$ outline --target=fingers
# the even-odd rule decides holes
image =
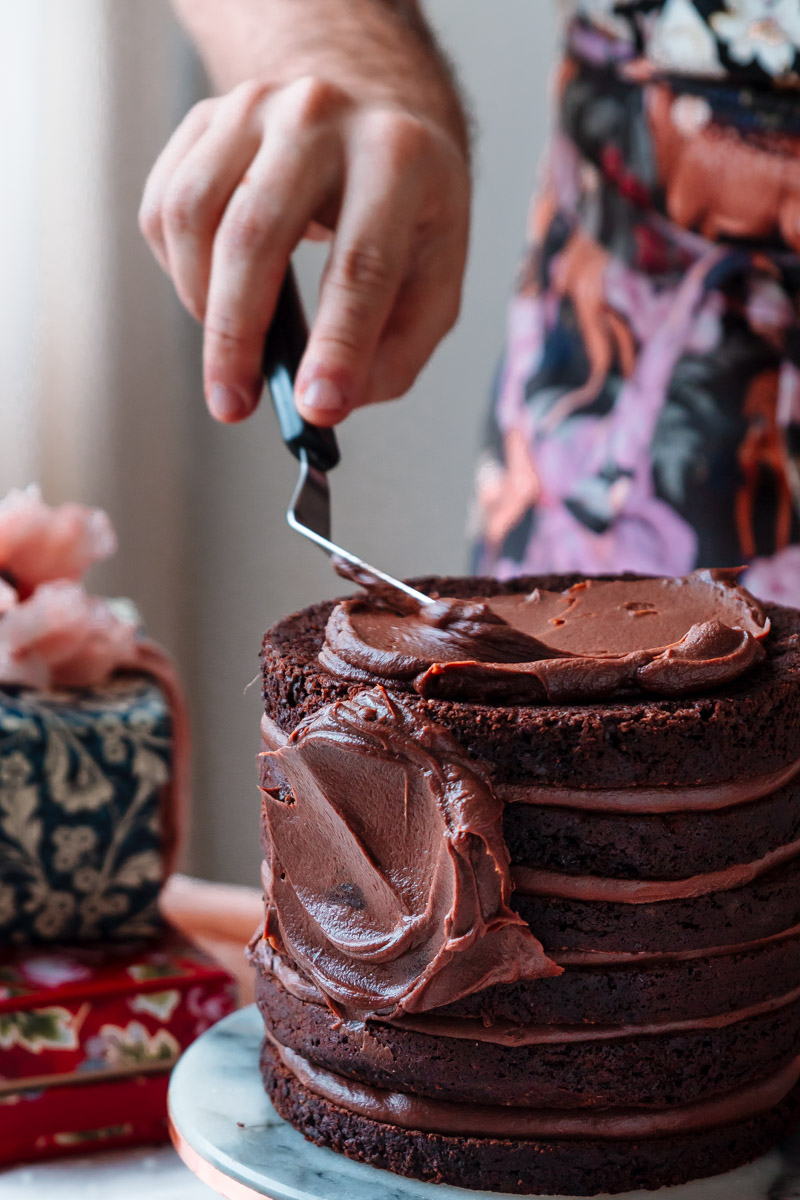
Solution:
[[[462,287],[468,244],[469,216],[460,223],[455,220],[449,231],[426,245],[408,280],[404,284],[376,351],[370,374],[365,403],[375,403],[397,398],[408,392],[440,342],[453,327],[460,312]]]
[[[321,427],[335,424],[357,406],[403,394],[457,315],[469,224],[469,173],[464,157],[444,131],[403,110],[360,105],[335,85],[309,77],[274,91],[251,81],[222,99],[202,102],[193,109],[168,143],[148,178],[140,213],[140,227],[162,267],[171,275],[183,304],[204,324],[204,381],[209,410],[221,421],[238,421],[254,410],[260,393],[263,343],[292,251],[303,236],[335,230],[317,315],[297,381],[298,409]]]
[[[214,241],[205,316],[204,373],[207,400],[213,415],[226,422],[242,420],[255,409],[261,390],[261,363],[264,340],[292,252],[337,185],[343,170],[340,144],[329,124],[304,111],[296,95],[282,98],[269,112],[263,132],[263,141],[245,179],[230,197]]]
[[[365,401],[372,360],[406,274],[410,249],[419,217],[424,188],[423,167],[419,135],[421,122],[401,114],[383,112],[360,124],[351,141],[353,149],[348,168],[346,189],[328,264],[323,280],[318,311],[295,387],[300,414],[317,425],[332,426]]]
[[[154,255],[164,271],[170,273],[163,223],[163,203],[166,192],[175,170],[210,125],[216,102],[212,100],[204,100],[195,105],[175,131],[154,165],[147,179],[139,212],[139,226]]]
[[[204,319],[215,234],[231,196],[244,177],[259,147],[262,135],[260,110],[266,94],[265,87],[251,83],[239,87],[220,101],[206,130],[191,147],[174,170],[161,201],[163,233],[170,273],[180,298],[188,310],[200,321]]]
[[[334,425],[355,407],[400,396],[409,390],[423,366],[458,317],[469,236],[470,192],[468,171],[462,157],[447,152],[421,123],[401,117],[400,127],[393,113],[389,129],[378,127],[380,151],[366,137],[359,142],[364,161],[351,164],[346,197],[306,358],[297,378],[298,406],[303,416],[319,425]]]

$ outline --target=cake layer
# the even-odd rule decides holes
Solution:
[[[770,935],[795,924],[792,889],[776,904],[770,881],[781,881],[783,870],[791,872],[800,868],[800,839],[775,845],[753,861],[742,861],[732,843],[727,848],[734,862],[687,877],[614,877],[571,872],[574,861],[542,867],[524,863],[514,866],[515,904],[548,949],[600,949],[612,945],[623,951],[661,951],[723,945]],[[767,816],[758,822],[759,812],[749,814],[754,828],[769,826],[768,815],[778,813],[770,833],[780,838],[780,818],[784,818],[783,836],[794,820],[794,786],[789,784],[777,797],[755,802],[755,808],[767,807]],[[616,824],[618,831],[627,823],[655,822],[650,832],[660,831],[660,843],[669,846],[664,823],[674,823],[680,814],[652,817],[586,813],[587,823]],[[273,754],[261,758],[261,785],[266,794],[285,794],[287,785],[279,768],[276,775]],[[285,744],[285,736],[265,718],[264,743],[269,750]],[[574,821],[585,816],[572,810],[543,809],[545,819],[555,812]],[[685,814],[689,821],[713,818],[724,821],[729,814],[716,812],[712,814]],[[606,940],[594,943],[590,931],[601,920]],[[269,841],[266,806],[262,831],[265,847]],[[510,805],[504,812],[507,828],[510,808],[531,811],[526,805]],[[540,935],[538,922],[543,904],[548,910]],[[564,940],[563,925],[571,925],[570,940]],[[699,900],[699,907],[687,913],[687,904]],[[747,921],[740,932],[738,925],[746,911]],[[356,880],[347,876],[347,887],[356,887]],[[687,941],[685,925],[696,941]],[[307,797],[301,790],[296,797],[306,803]],[[697,858],[701,861],[700,846],[696,838]],[[753,806],[729,810],[733,814]],[[682,870],[691,870],[691,859]]]
[[[592,1195],[599,1191],[612,1193],[681,1183],[707,1174],[711,1162],[716,1172],[726,1172],[761,1155],[793,1127],[800,1112],[800,1087],[796,1086],[764,1111],[711,1128],[658,1137],[631,1137],[509,1138],[444,1134],[408,1129],[357,1113],[319,1094],[286,1068],[269,1042],[262,1053],[262,1072],[267,1090],[277,1111],[309,1139],[355,1158],[405,1175],[437,1183],[517,1194]]]
[[[512,905],[529,924],[548,952],[563,950],[607,950],[655,953],[737,945],[773,935],[800,923],[800,858],[795,856],[787,863],[741,886],[683,898],[640,903],[621,898],[620,881],[610,881],[606,895],[617,895],[617,900],[552,898],[547,895],[528,895],[517,889],[512,898]],[[557,891],[557,884],[550,879],[543,885],[546,890]],[[566,884],[574,887],[579,877],[567,877]],[[586,891],[605,893],[590,886]]]
[[[552,899],[571,900],[639,906],[657,903],[700,898],[742,888],[792,862],[800,856],[800,841],[794,841],[775,848],[763,857],[752,862],[741,862],[717,870],[677,879],[622,879],[603,875],[577,874],[519,864],[513,866],[512,875],[516,891],[523,896],[538,896]]]
[[[559,977],[495,985],[435,1011],[438,1015],[471,1018],[489,1026],[500,1021],[518,1025],[539,1024],[616,1024],[690,1020],[700,1017],[722,1015],[784,996],[800,985],[800,927],[783,936],[738,948],[733,952],[687,952],[669,958],[644,955],[558,955],[565,969]],[[269,974],[277,961],[279,977],[303,999],[318,1000],[319,992],[306,980],[307,992],[297,982],[302,979],[295,966],[272,954],[266,942],[259,940],[252,958]],[[568,960],[579,957],[578,966]]]
[[[486,1022],[505,1021],[513,1023],[643,1023],[668,1020],[688,1020],[699,1016],[721,1014],[784,995],[800,984],[800,930],[789,936],[739,950],[735,953],[671,958],[636,956],[624,962],[604,961],[601,955],[586,956],[590,965],[567,965],[561,977],[496,986],[437,1011],[451,1015],[473,1017]]]
[[[578,788],[540,783],[530,784],[511,784],[498,782],[495,786],[498,795],[505,803],[578,810],[582,812],[613,813],[628,815],[646,815],[670,813],[714,812],[746,804],[772,795],[797,779],[800,774],[800,760],[773,771],[716,783],[654,787],[650,786]]]
[[[595,874],[627,879],[679,880],[698,874],[722,870],[733,865],[759,860],[800,837],[800,780],[795,780],[775,793],[753,802],[722,810],[649,814],[596,812],[556,806],[543,807],[516,802],[506,803],[502,829],[513,863],[574,874]],[[265,721],[262,727],[265,748],[273,750],[284,736]],[[259,782],[263,788],[271,785],[268,760],[260,759]]]
[[[485,1027],[479,1022],[427,1014],[390,1023],[369,1022],[361,1027],[342,1023],[321,1000],[313,1004],[290,993],[277,978],[258,971],[255,993],[268,1033],[279,1043],[324,1069],[374,1087],[457,1102],[526,1106],[564,1110],[633,1106],[651,1109],[704,1101],[772,1073],[800,1052],[800,987],[785,997],[723,1016],[644,1026],[508,1026]]]
[[[349,1111],[409,1130],[482,1137],[580,1139],[590,1137],[602,1139],[623,1138],[634,1142],[640,1138],[669,1136],[711,1129],[765,1112],[788,1095],[800,1076],[800,1060],[790,1060],[768,1075],[740,1087],[699,1102],[646,1109],[633,1106],[568,1110],[517,1105],[456,1103],[444,1098],[424,1097],[390,1089],[373,1087],[323,1068],[282,1045],[268,1033],[265,1041],[283,1065],[308,1089]]]
[[[720,809],[650,813],[591,811],[555,805],[541,806],[518,802],[507,803],[503,824],[504,834],[513,862],[574,874],[609,876],[624,879],[676,880],[760,859],[773,850],[800,837],[800,780],[796,779],[771,795],[751,802]]]
[[[471,757],[487,764],[498,784],[542,784],[591,789],[697,786],[758,778],[800,761],[800,612],[767,605],[773,629],[765,642],[766,660],[724,690],[689,699],[619,701],[589,705],[486,705],[422,699],[409,690],[403,702],[450,731]],[[313,607],[279,622],[265,637],[262,650],[263,692],[267,714],[287,733],[318,708],[364,689],[368,685],[347,683],[326,672],[317,661],[333,602]],[[559,590],[576,581],[572,578],[525,578],[506,585],[485,579],[426,579],[415,581],[422,590],[460,597],[527,592],[538,586]],[[401,693],[405,685],[392,683],[393,689]]]

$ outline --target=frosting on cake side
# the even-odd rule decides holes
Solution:
[[[562,970],[547,957],[527,924],[508,906],[511,893],[510,859],[501,830],[503,803],[494,795],[488,780],[445,730],[419,717],[379,687],[324,709],[293,734],[286,744],[265,752],[263,797],[269,847],[265,886],[268,902],[265,936],[273,946],[289,954],[325,994],[332,1008],[352,1019],[423,1011],[447,1004],[493,984],[558,975]]]

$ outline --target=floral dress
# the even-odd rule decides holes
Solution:
[[[476,493],[476,570],[504,577],[533,572],[637,572],[681,575],[699,566],[746,566],[745,583],[764,598],[800,603],[800,0],[574,0],[569,7],[566,53],[556,77],[557,119],[529,229],[529,247],[510,309],[507,350],[498,378]]]

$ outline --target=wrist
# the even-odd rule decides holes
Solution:
[[[307,75],[335,84],[360,103],[398,107],[435,123],[449,134],[465,157],[469,158],[469,126],[454,75],[426,22],[416,0],[224,0],[224,14],[222,0],[172,0],[200,50],[213,81],[222,92],[247,79],[259,80],[273,88],[287,85]]]

